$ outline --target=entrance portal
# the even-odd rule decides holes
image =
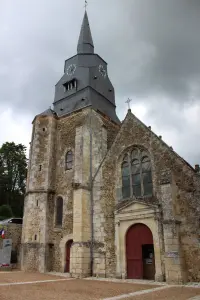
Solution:
[[[128,229],[126,236],[126,250],[127,272],[127,278],[132,279],[146,279],[153,280],[155,276],[155,265],[154,256],[153,237],[150,229],[146,225],[142,224],[135,224]]]
[[[70,272],[70,251],[73,241],[74,240],[69,240],[66,244],[66,261],[65,268],[65,272],[68,273]]]

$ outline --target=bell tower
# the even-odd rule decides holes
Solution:
[[[91,107],[95,110],[103,114],[116,123],[120,123],[115,111],[116,108],[115,103],[115,95],[114,88],[108,76],[107,64],[99,55],[94,53],[94,46],[88,18],[87,12],[85,11],[77,47],[77,54],[65,61],[64,74],[56,85],[55,89],[54,110],[58,116],[63,116],[87,107]]]
[[[44,272],[51,271],[64,272],[66,262],[65,243],[69,237],[73,241],[70,252],[70,273],[76,277],[83,277],[88,276],[92,273],[94,260],[97,256],[94,252],[94,231],[95,222],[93,218],[95,214],[94,204],[100,197],[98,192],[93,196],[94,187],[92,180],[107,152],[109,139],[113,140],[121,124],[116,114],[115,97],[114,88],[108,76],[107,64],[99,55],[94,53],[94,45],[88,19],[87,12],[85,11],[77,46],[77,54],[65,61],[64,74],[55,87],[55,97],[53,105],[53,109],[49,108],[34,118],[28,170],[26,196],[25,200],[22,239],[22,256],[21,264],[23,270]],[[66,167],[66,158],[69,151],[71,155],[70,168]],[[94,177],[101,182],[100,175]],[[59,215],[59,222],[56,221]]]

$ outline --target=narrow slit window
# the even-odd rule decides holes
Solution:
[[[69,170],[72,169],[73,163],[73,155],[72,151],[68,151],[66,154],[65,161],[65,170]]]
[[[56,223],[55,221],[56,225],[57,226],[62,226],[63,212],[63,199],[62,197],[58,197],[56,200]]]

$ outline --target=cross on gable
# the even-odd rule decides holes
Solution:
[[[130,101],[131,103],[132,99],[128,98],[126,102],[128,105],[128,109],[130,109]]]

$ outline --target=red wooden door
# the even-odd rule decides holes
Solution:
[[[142,279],[143,277],[143,266],[142,249],[142,245],[147,244],[153,244],[153,239],[152,234],[149,228],[143,224],[136,224],[129,228],[129,229],[126,235],[126,249],[127,271],[127,278],[132,279]]]
[[[73,240],[71,240],[67,242],[66,245],[66,263],[65,272],[68,272],[66,273],[70,272],[70,252],[71,246],[73,242]]]

